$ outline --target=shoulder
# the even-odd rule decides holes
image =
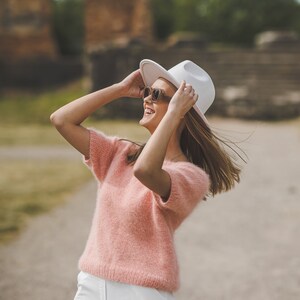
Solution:
[[[186,161],[182,161],[174,162],[166,161],[165,164],[165,168],[168,169],[174,170],[176,172],[181,173],[192,176],[194,175],[204,177],[208,179],[209,179],[209,176],[203,169],[196,165],[190,162]]]
[[[191,190],[205,194],[208,192],[210,185],[210,180],[209,176],[203,169],[192,163],[188,162],[181,161],[179,162],[168,162],[164,165],[164,169],[168,172],[174,185],[176,181],[176,185],[180,185],[175,189]]]
[[[88,128],[90,135],[89,156],[84,158],[85,163],[96,168],[101,168],[105,169],[104,166],[108,166],[112,161],[121,157],[121,153],[127,153],[132,145],[129,141],[123,140],[116,136],[109,136],[104,133],[93,128]]]
[[[112,136],[108,135],[101,131],[97,130],[93,128],[88,128],[88,129],[90,133],[90,142],[95,146],[100,146],[104,144],[109,147],[119,148],[123,148],[130,147],[135,143],[130,142],[129,140],[123,139],[117,136]]]

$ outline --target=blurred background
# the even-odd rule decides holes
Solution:
[[[299,94],[300,4],[295,0],[238,1],[234,0],[168,0],[164,1],[150,0],[137,1],[55,0],[36,0],[26,1],[2,0],[0,8],[1,23],[0,28],[0,91],[23,89],[36,92],[61,87],[68,83],[86,78],[85,89],[94,90],[120,80],[130,71],[138,67],[139,61],[144,57],[155,59],[167,68],[186,58],[193,60],[208,70],[216,84],[217,96],[215,104],[210,113],[247,118],[277,119],[293,117],[299,114]],[[100,113],[110,116],[137,118],[140,106],[135,103],[123,101],[113,104],[111,115],[108,108]]]
[[[85,94],[121,80],[129,73],[138,68],[141,59],[150,58],[168,68],[187,58],[200,65],[211,75],[216,87],[216,99],[208,114],[211,125],[223,134],[232,134],[236,141],[246,140],[242,145],[249,157],[242,182],[234,192],[217,197],[179,233],[179,255],[183,263],[183,289],[178,299],[229,299],[279,299],[300,299],[300,245],[294,242],[300,238],[295,229],[300,225],[300,187],[299,156],[300,142],[300,0],[124,0],[0,0],[0,273],[1,299],[67,299],[75,291],[76,262],[83,248],[90,222],[94,200],[94,187],[89,185],[93,177],[81,164],[80,157],[58,134],[49,124],[49,115],[62,105]],[[142,102],[130,99],[120,99],[97,111],[85,124],[119,136],[142,142],[147,139],[148,133],[136,124],[142,113]],[[197,218],[201,218],[202,229],[193,233],[201,239],[187,239],[187,231],[193,232]],[[220,279],[219,290],[214,290],[215,277]],[[202,285],[196,290],[197,278],[203,278]],[[280,204],[283,199],[288,200],[283,211]],[[49,293],[49,286],[56,290],[56,295]],[[193,250],[187,251],[180,245],[186,245]],[[197,264],[197,273],[189,272]],[[248,272],[253,275],[250,279],[244,275]],[[252,253],[246,258],[243,253]],[[259,284],[264,279],[267,285]]]

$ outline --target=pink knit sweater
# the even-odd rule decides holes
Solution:
[[[133,166],[126,164],[126,155],[133,145],[129,142],[115,138],[107,137],[101,133],[90,129],[90,158],[85,161],[92,171],[98,183],[97,203],[89,237],[84,251],[79,261],[79,269],[104,279],[148,287],[150,287],[171,292],[178,290],[179,284],[178,265],[174,245],[173,235],[175,230],[191,212],[208,191],[209,187],[209,179],[207,174],[201,169],[189,162],[174,162],[166,161],[162,167],[171,175],[171,192],[167,202],[163,202],[160,196],[156,194],[143,185],[133,174]]]

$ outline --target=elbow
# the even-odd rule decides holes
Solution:
[[[138,179],[139,179],[143,176],[144,172],[143,168],[140,167],[135,164],[133,170],[134,176]]]
[[[64,118],[63,118],[56,112],[55,112],[50,115],[50,122],[57,128],[62,127],[64,124],[65,123]]]
[[[151,171],[147,166],[140,166],[136,163],[134,166],[133,171],[134,175],[138,180],[142,182],[146,180],[152,176]]]

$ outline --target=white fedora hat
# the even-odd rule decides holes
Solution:
[[[140,69],[142,76],[144,82],[146,86],[151,86],[159,77],[166,79],[178,88],[183,80],[185,80],[187,84],[191,84],[198,95],[198,100],[194,106],[195,109],[200,116],[207,122],[207,121],[204,115],[207,110],[211,105],[215,98],[215,90],[214,85],[211,78],[207,72],[193,62],[188,60],[182,62],[167,70],[160,65],[153,61],[148,59],[145,59],[140,62]]]

